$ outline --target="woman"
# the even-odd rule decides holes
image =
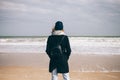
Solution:
[[[49,36],[47,42],[46,52],[48,55],[50,59],[49,68],[49,72],[53,73],[52,74],[52,80],[58,80],[58,73],[62,73],[63,77],[64,80],[70,80],[69,75],[69,71],[68,60],[71,53],[71,50],[68,37],[69,36],[65,35],[63,28],[63,23],[61,21],[57,21],[55,24],[55,26],[53,30],[52,31],[52,35]],[[54,57],[52,57],[51,52],[55,46],[58,46],[56,45],[60,45],[62,50],[62,54],[56,58]]]

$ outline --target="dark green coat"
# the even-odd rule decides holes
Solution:
[[[63,35],[52,35],[48,37],[46,51],[50,59],[49,68],[49,72],[52,72],[53,70],[53,69],[57,68],[57,72],[60,73],[68,73],[69,71],[68,60],[71,53],[71,50],[68,37],[69,36]],[[60,42],[62,38],[64,39],[63,40],[61,44],[63,53],[60,57],[59,55],[59,58],[51,58],[50,52],[53,47],[55,47],[59,42],[60,44]],[[64,38],[62,37],[64,36]]]

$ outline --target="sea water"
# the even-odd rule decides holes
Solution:
[[[69,37],[71,48],[73,54],[101,54],[108,55],[106,54],[120,55],[120,37]],[[23,38],[19,37],[15,37],[13,38],[0,38],[0,53],[45,53],[47,40],[47,37],[28,37],[30,38],[26,37]]]

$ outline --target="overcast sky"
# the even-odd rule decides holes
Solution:
[[[45,36],[50,35],[52,27],[53,27],[56,21],[59,21],[57,20],[63,21],[66,34],[70,35],[79,36],[77,35],[84,36],[120,36],[120,0],[0,0],[0,36]]]

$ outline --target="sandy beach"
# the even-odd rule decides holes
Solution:
[[[10,67],[0,67],[0,80],[50,80],[51,74],[49,73],[48,72],[47,68],[33,67],[25,67],[11,66],[12,67],[8,66]],[[120,72],[107,72],[109,73],[103,72],[80,72],[72,71],[71,69],[70,74],[71,80],[120,80]],[[59,80],[63,80],[62,77],[61,73],[60,75],[59,73]]]
[[[48,71],[49,59],[47,55],[43,53],[44,54],[38,53],[0,53],[0,80],[50,80],[51,75]],[[70,74],[71,80],[120,80],[120,55],[85,55],[72,54],[69,60],[70,70]],[[62,80],[62,76],[63,75],[59,74],[59,80]]]

